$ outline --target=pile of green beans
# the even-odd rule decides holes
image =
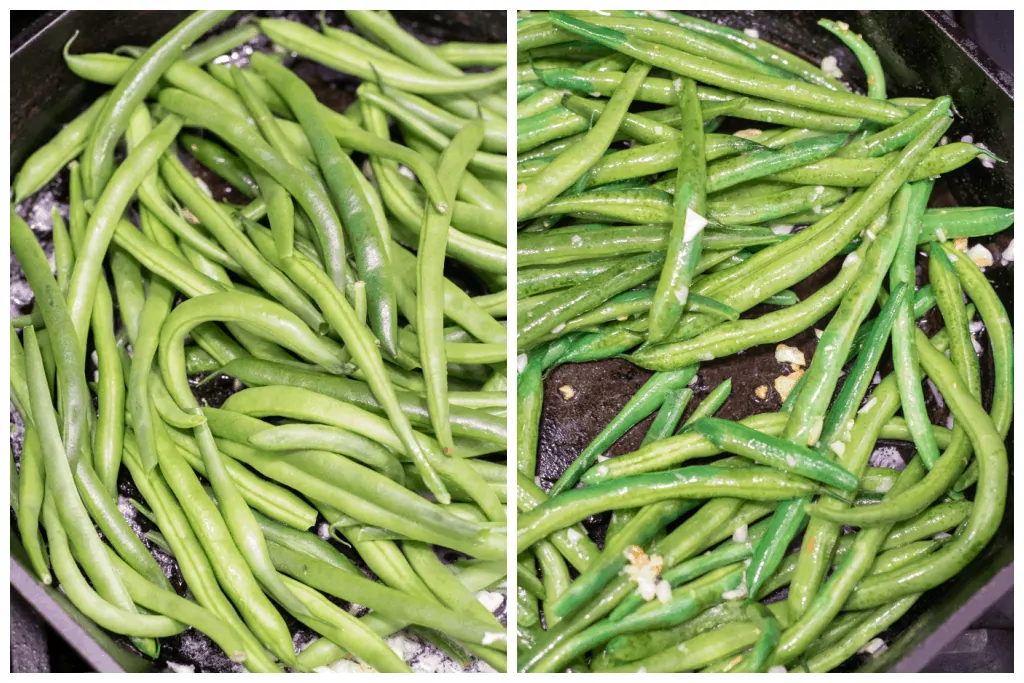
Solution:
[[[12,252],[34,295],[32,311],[11,321],[12,457],[12,506],[32,570],[42,583],[57,585],[85,616],[156,659],[161,639],[193,627],[210,638],[236,666],[253,672],[312,671],[348,658],[382,673],[411,671],[383,638],[406,629],[465,667],[505,669],[506,627],[476,598],[479,590],[503,591],[506,569],[506,85],[504,44],[424,44],[386,10],[340,12],[350,29],[253,16],[209,36],[232,12],[197,11],[150,47],[89,54],[63,50],[70,71],[110,90],[28,158],[13,181],[10,219]],[[282,51],[364,81],[343,113],[322,101],[281,55]],[[26,222],[44,203],[52,221],[55,276],[38,237]],[[174,557],[185,583],[180,597],[149,550],[158,546]],[[210,406],[197,386],[213,378],[233,390],[223,405]],[[145,531],[129,525],[118,506],[128,481]],[[447,277],[448,260],[480,282],[473,298]],[[248,43],[274,48],[228,67],[221,58]],[[299,653],[287,617],[320,638]],[[459,552],[467,559],[442,565],[433,546]],[[69,204],[49,207],[61,183],[70,188]],[[335,603],[340,600],[371,610],[358,618]],[[217,199],[194,172],[221,185]]]
[[[891,99],[879,56],[848,24],[822,19],[819,24],[848,47],[865,72],[864,95],[824,70],[756,36],[673,11],[577,11],[523,13],[518,19],[517,196],[518,223],[517,556],[518,667],[521,672],[828,671],[842,667],[910,610],[923,594],[965,570],[993,538],[1004,516],[1009,476],[1005,441],[1012,419],[1013,355],[1011,320],[983,270],[1007,265],[990,238],[1012,227],[1014,211],[998,207],[927,208],[936,179],[979,157],[988,164],[996,156],[968,140],[946,144],[955,104],[947,95],[928,100]],[[623,358],[654,373],[554,481],[541,481],[538,457],[547,372],[561,364]],[[711,387],[702,375],[721,376],[714,361],[773,350],[780,376],[747,396],[733,396],[732,378]],[[877,466],[883,439],[903,442],[913,456],[902,470]],[[932,423],[921,384],[926,378],[950,413],[950,429]],[[638,450],[608,458],[615,442],[644,420],[649,426]],[[994,381],[982,388],[977,327],[987,330]],[[579,522],[611,512],[600,550]],[[928,338],[917,323],[934,308],[940,331]],[[579,401],[568,378],[558,401]]]

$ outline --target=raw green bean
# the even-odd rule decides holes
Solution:
[[[82,166],[83,179],[88,197],[99,200],[101,194],[114,173],[114,148],[118,140],[127,128],[130,116],[169,67],[180,58],[182,51],[211,28],[230,15],[231,11],[200,11],[194,13],[153,44],[139,59],[135,60],[118,82],[111,94],[97,113],[95,125],[83,151]],[[119,211],[114,220],[120,217]]]

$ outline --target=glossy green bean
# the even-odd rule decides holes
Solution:
[[[517,187],[517,216],[520,221],[531,217],[548,202],[573,185],[606,150],[626,113],[640,84],[649,71],[649,67],[639,62],[629,67],[622,83],[608,103],[601,117],[582,142],[563,153],[540,174],[528,183],[520,183]]]
[[[866,187],[892,166],[894,158],[888,155],[869,159],[855,159],[834,157],[823,159],[792,169],[771,174],[768,178],[779,181],[812,185],[820,184],[844,187]],[[928,152],[908,177],[908,181],[913,182],[950,172],[985,154],[984,150],[969,144],[956,142],[933,149]],[[948,122],[948,117],[938,117],[935,121]]]
[[[863,38],[860,34],[856,34],[852,32],[849,25],[844,22],[836,22],[826,19],[820,19],[817,24],[826,29],[846,45],[857,58],[865,73],[867,88],[867,96],[873,99],[886,100],[886,88],[885,75],[877,54]]]
[[[632,257],[618,262],[599,278],[570,287],[556,295],[544,311],[530,312],[519,323],[517,344],[522,349],[528,349],[536,340],[558,329],[558,325],[619,293],[648,280],[661,268],[665,254],[656,252]]]
[[[796,305],[766,314],[757,319],[726,322],[691,339],[641,348],[632,354],[633,361],[642,367],[657,370],[679,367],[693,362],[711,360],[729,355],[762,343],[780,342],[809,327],[839,304],[856,280],[860,270],[857,260],[848,260],[834,279],[812,295]]]
[[[320,116],[316,106],[317,100],[311,89],[289,70],[269,59],[261,59],[257,54],[253,60],[253,66],[266,77],[295,113],[312,144],[332,198],[355,256],[359,279],[367,283],[370,325],[385,351],[394,356],[397,352],[395,298],[386,249],[386,228],[376,223],[377,216],[369,208],[369,200],[364,187],[356,178],[361,173],[348,156],[344,153]]]
[[[586,534],[581,525],[575,525],[554,532],[547,537],[578,572],[582,572],[600,553],[596,545]],[[517,472],[517,509],[522,513],[533,509],[548,500],[546,492],[528,476],[524,476],[522,472]]]
[[[546,505],[536,509],[520,518],[518,544],[521,550],[530,546],[534,540],[582,519],[595,512],[647,504],[670,498],[704,498],[716,493],[744,498],[750,500],[781,500],[797,492],[811,493],[817,489],[815,485],[804,479],[774,472],[768,468],[741,468],[733,469],[698,466],[649,475],[638,475],[585,489],[576,489],[566,492]],[[625,498],[620,495],[621,487],[630,487],[631,495]]]
[[[849,491],[857,489],[857,477],[838,465],[806,448],[758,432],[748,427],[726,420],[708,417],[693,423],[691,429],[702,434],[717,446],[725,451],[798,475]]]
[[[662,46],[657,47],[648,41],[616,31],[577,20],[558,13],[549,13],[550,20],[557,25],[600,44],[656,66],[713,85],[730,88],[743,94],[766,97],[783,103],[804,106],[831,114],[861,117],[882,123],[895,123],[907,116],[905,111],[886,102],[877,102],[842,91],[829,90],[820,86],[748,72]]]
[[[182,134],[180,139],[185,148],[195,159],[249,199],[255,198],[259,190],[256,180],[251,177],[244,165],[236,155],[215,142],[189,134]]]
[[[848,90],[847,86],[840,81],[824,73],[820,68],[793,54],[784,50],[769,42],[733,28],[677,12],[650,12],[642,12],[657,20],[673,24],[722,42],[764,63],[772,65],[796,75],[806,81],[834,90]]]
[[[706,212],[706,186],[708,179],[703,145],[704,135],[700,127],[701,111],[694,81],[681,79],[676,83],[682,122],[682,132],[671,221],[672,225],[668,240],[666,257],[650,309],[648,337],[655,343],[669,334],[681,317],[704,244],[703,230],[707,223],[703,216]]]
[[[692,380],[697,370],[697,365],[690,365],[677,370],[654,374],[601,432],[575,459],[548,492],[553,497],[575,486],[584,472],[617,440],[633,426],[654,412],[664,401],[667,393],[683,388]]]
[[[919,243],[929,241],[942,241],[951,239],[992,235],[1002,231],[1014,223],[1014,210],[995,207],[954,207],[952,208],[928,209],[924,214],[918,239]]]

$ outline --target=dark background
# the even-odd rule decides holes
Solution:
[[[1008,654],[1011,659],[1013,618],[1011,591],[1001,606],[990,611],[948,647],[928,668],[932,672],[983,671],[1006,671],[1006,663],[1000,660]],[[52,630],[39,622],[34,613],[15,592],[11,592],[12,672],[77,672],[88,670],[88,666],[69,648],[64,645]],[[949,12],[986,54],[1004,70],[1013,74],[1013,11],[955,11]],[[10,11],[12,39],[38,19],[44,11]]]
[[[1013,10],[990,10],[988,11],[953,11],[949,12],[975,42],[1002,68],[1012,74],[1013,70]],[[44,12],[41,11],[10,11],[12,38],[28,26]]]

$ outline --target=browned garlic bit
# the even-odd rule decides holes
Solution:
[[[658,580],[663,566],[663,557],[656,555],[648,556],[638,545],[632,545],[623,552],[629,564],[623,570],[630,580],[637,584],[637,593],[647,602],[657,597],[663,603],[671,597],[671,586],[666,582]],[[661,584],[665,584],[666,588],[661,588]]]
[[[775,378],[773,382],[775,389],[785,401],[803,374],[803,370],[798,370],[787,375],[781,375]]]
[[[576,393],[572,386],[568,385],[564,385],[558,388],[558,389],[564,400],[568,401],[573,399]]]
[[[762,385],[755,388],[754,393],[758,399],[763,400],[767,398],[769,390],[769,387],[766,385]]]
[[[735,132],[734,135],[741,138],[750,139],[761,135],[763,132],[762,130],[754,128],[749,128],[751,129],[746,129]]]
[[[781,343],[776,346],[775,357],[779,363],[787,363],[798,366],[806,366],[806,358],[802,351],[798,348],[790,346]]]

